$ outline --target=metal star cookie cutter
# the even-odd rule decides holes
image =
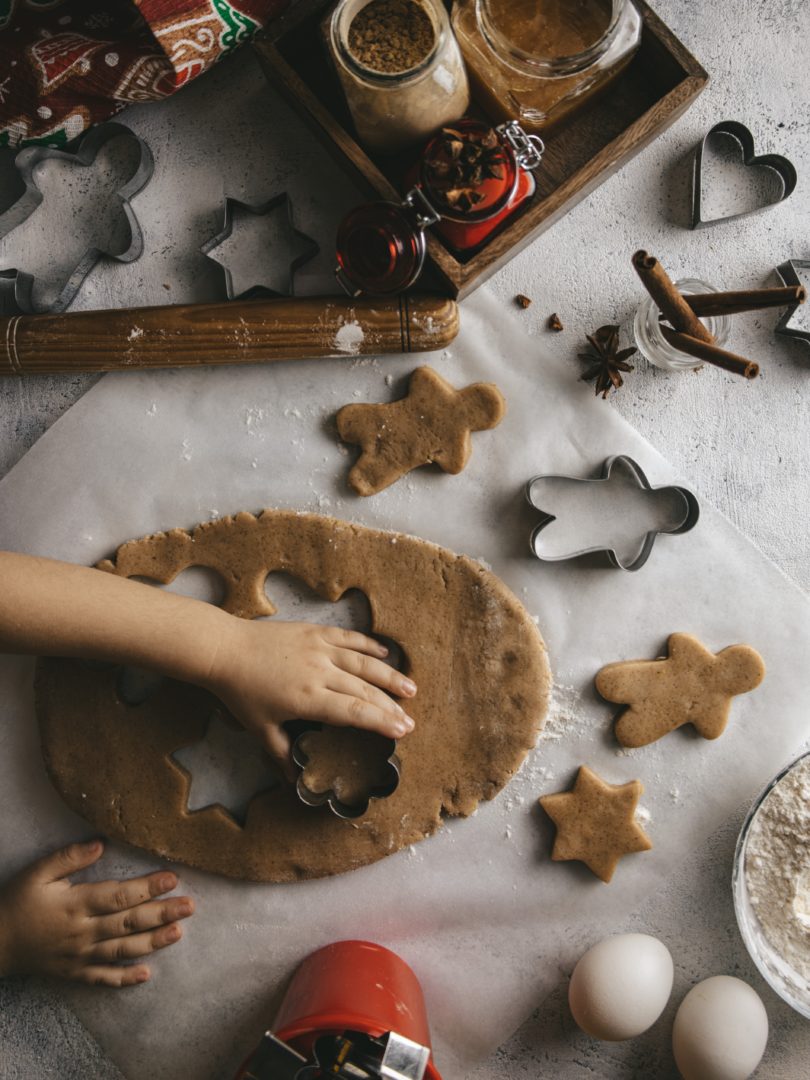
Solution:
[[[358,804],[350,804],[342,801],[333,788],[320,792],[313,792],[304,781],[304,772],[310,760],[303,748],[302,743],[305,737],[317,729],[310,728],[299,735],[295,740],[292,747],[292,760],[300,770],[296,785],[296,792],[301,802],[310,807],[319,807],[326,804],[333,813],[340,818],[350,820],[363,816],[368,810],[371,800],[386,798],[393,794],[399,784],[401,773],[401,765],[396,752],[396,741],[392,739],[385,740],[386,760],[390,777],[386,782],[370,790],[367,797]]]
[[[776,154],[756,155],[752,132],[739,121],[723,120],[713,126],[698,144],[695,150],[692,178],[692,229],[703,228],[749,216],[763,211],[785,200],[795,189],[797,182],[797,172],[794,165],[784,156]],[[744,167],[762,167],[772,170],[777,176],[780,186],[777,196],[752,209],[708,219],[702,218],[702,174],[704,153],[708,143],[718,135],[731,137],[739,146]]]
[[[143,252],[143,235],[129,200],[146,186],[155,168],[149,145],[124,124],[108,122],[90,129],[80,137],[74,150],[70,151],[43,146],[27,147],[16,155],[15,164],[25,185],[24,193],[0,218],[0,237],[4,237],[30,217],[43,201],[43,195],[36,184],[35,171],[38,165],[47,160],[69,162],[87,167],[93,164],[101,147],[114,138],[126,136],[136,141],[140,150],[138,164],[132,176],[115,194],[119,200],[130,229],[130,243],[123,252],[117,253],[94,247],[88,248],[72,271],[68,280],[52,303],[36,304],[33,298],[35,277],[23,271],[10,269],[0,271],[0,309],[9,314],[39,314],[47,312],[62,312],[70,306],[88,273],[103,256],[122,263],[134,262]]]
[[[227,299],[250,299],[294,294],[294,279],[296,271],[320,252],[319,244],[295,227],[291,201],[285,191],[260,205],[250,204],[229,196],[225,197],[223,228],[200,248],[201,253],[222,271]],[[235,218],[243,214],[261,217],[283,208],[286,213],[286,221],[290,234],[302,242],[303,251],[291,261],[289,265],[286,294],[258,282],[235,295],[232,271],[228,265],[216,257],[214,251],[233,235]]]
[[[699,517],[699,506],[695,495],[686,488],[673,485],[652,486],[638,463],[626,455],[615,455],[606,459],[597,477],[580,477],[556,474],[541,474],[529,480],[525,489],[526,497],[530,505],[542,514],[540,522],[533,530],[530,537],[530,546],[534,555],[541,561],[564,561],[590,554],[604,555],[611,566],[621,570],[632,571],[640,569],[649,558],[657,536],[661,533],[678,534],[686,533],[694,527]],[[616,469],[625,471],[630,480],[643,490],[649,492],[670,492],[680,511],[667,525],[647,531],[640,543],[637,554],[630,560],[623,560],[612,547],[592,546],[557,555],[543,554],[543,532],[557,517],[544,511],[537,500],[535,488],[547,481],[565,481],[577,484],[593,485],[608,482]]]
[[[798,271],[803,270],[806,275],[806,280],[810,280],[810,261],[804,260],[789,260],[777,266],[776,271],[785,286],[799,286],[805,284]],[[798,338],[810,344],[810,329],[801,329],[789,325],[798,308],[803,305],[795,304],[782,316],[776,327],[775,333],[789,337]]]

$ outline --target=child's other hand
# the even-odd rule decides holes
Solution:
[[[254,622],[232,618],[230,632],[224,635],[205,684],[218,696],[241,723],[260,738],[265,748],[290,777],[290,739],[281,724],[292,719],[310,720],[377,731],[386,736],[399,739],[413,729],[415,723],[388,694],[411,698],[417,693],[415,684],[383,661],[388,650],[373,638],[340,628],[293,622]]]
[[[181,938],[183,932],[176,921],[192,914],[195,906],[189,897],[156,898],[176,887],[178,877],[168,870],[129,880],[79,884],[70,884],[67,877],[96,863],[103,852],[102,842],[74,843],[30,865],[0,890],[0,974],[48,974],[96,985],[119,987],[145,982],[149,977],[149,967],[122,963],[168,946]]]

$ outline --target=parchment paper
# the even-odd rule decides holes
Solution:
[[[424,358],[457,386],[479,379],[496,381],[508,400],[508,414],[498,429],[475,436],[471,464],[456,478],[424,468],[369,500],[354,497],[344,482],[351,458],[339,444],[330,418],[345,402],[395,398],[418,357],[301,362],[278,366],[107,376],[57,423],[0,485],[0,546],[91,564],[131,537],[241,510],[277,506],[319,511],[374,526],[408,531],[488,562],[539,619],[558,684],[548,730],[511,786],[467,821],[450,821],[438,836],[372,866],[336,879],[289,886],[243,885],[179,867],[183,889],[196,897],[198,909],[181,944],[154,958],[152,983],[125,993],[68,988],[65,996],[131,1080],[228,1077],[273,1015],[274,994],[301,958],[320,944],[351,935],[376,940],[395,949],[415,968],[425,990],[438,1063],[447,1078],[461,1077],[507,1036],[567,971],[583,948],[603,936],[673,874],[685,858],[797,750],[807,729],[808,606],[802,595],[721,516],[704,503],[699,525],[688,535],[660,538],[648,565],[636,574],[580,563],[540,564],[529,552],[528,535],[538,516],[523,502],[522,487],[536,473],[593,474],[608,454],[630,453],[655,484],[688,483],[581,381],[577,363],[552,361],[519,327],[519,316],[480,289],[463,307],[463,332],[449,353]],[[657,656],[670,631],[691,631],[713,649],[748,641],[764,655],[769,673],[759,690],[735,700],[730,728],[714,743],[679,730],[649,748],[621,752],[611,735],[611,711],[591,690],[594,672],[608,660]],[[9,869],[89,829],[63,807],[46,780],[38,752],[31,688],[32,661],[7,658],[0,661],[0,832]],[[624,859],[608,887],[579,865],[550,863],[551,826],[534,804],[539,795],[566,787],[583,761],[613,783],[640,777],[654,850]],[[103,860],[101,874],[135,873],[156,865],[134,849],[113,847]]]

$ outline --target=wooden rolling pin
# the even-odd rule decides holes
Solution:
[[[427,351],[445,348],[456,337],[460,322],[456,303],[444,297],[421,295],[380,300],[333,297],[286,298],[39,315],[17,315],[0,319],[0,375],[90,372],[219,364],[236,364],[310,358]]]

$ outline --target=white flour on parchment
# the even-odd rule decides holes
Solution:
[[[810,982],[810,758],[805,758],[778,783],[766,798],[752,821],[746,846],[745,875],[750,899],[764,936],[774,950],[804,979]]]

